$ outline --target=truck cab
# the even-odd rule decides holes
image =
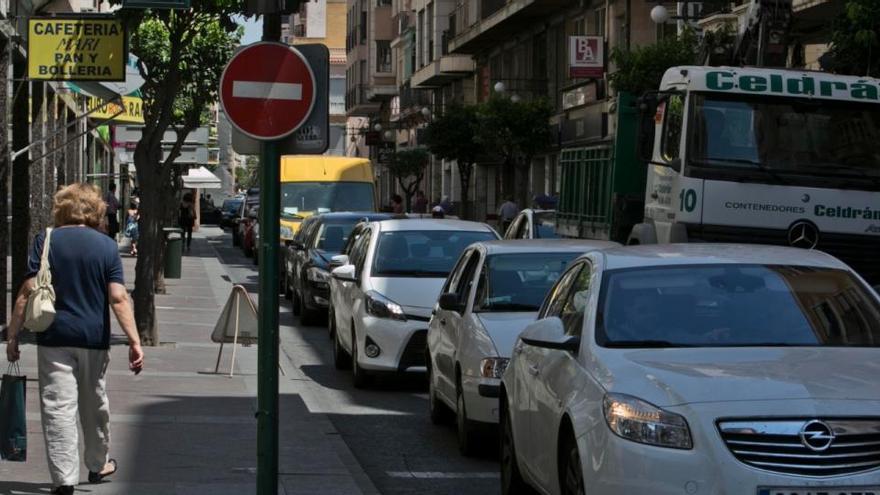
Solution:
[[[639,140],[647,166],[644,220],[634,226],[628,240],[629,244],[744,241],[823,250],[842,258],[873,283],[880,283],[880,259],[875,255],[880,235],[880,80],[795,70],[757,68],[688,66],[670,68],[664,75],[659,92],[644,100]]]

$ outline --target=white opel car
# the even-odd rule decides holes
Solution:
[[[577,240],[511,240],[475,243],[465,251],[445,283],[434,315],[428,327],[430,416],[436,424],[444,423],[455,410],[459,447],[463,455],[470,455],[479,441],[475,436],[498,423],[498,402],[500,380],[520,331],[535,319],[539,308],[548,290],[572,260],[585,252],[617,246],[615,242]]]
[[[337,368],[352,365],[355,387],[366,386],[369,375],[378,372],[425,372],[427,329],[433,307],[448,274],[463,251],[472,243],[498,238],[497,232],[484,223],[439,219],[402,219],[372,222],[366,225],[345,259],[335,259],[345,263],[331,272],[332,313],[329,319],[334,340],[334,358]]]
[[[501,397],[503,493],[523,493],[526,483],[546,494],[755,495],[860,495],[880,493],[880,300],[862,279],[842,262],[822,252],[754,245],[693,244],[628,247],[590,253],[574,262],[549,293],[535,322],[523,330],[503,379]]]

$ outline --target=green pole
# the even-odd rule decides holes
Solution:
[[[259,171],[260,183],[260,202],[259,219],[260,223],[259,268],[259,307],[258,354],[257,491],[257,495],[278,495],[279,420],[279,407],[278,403],[279,387],[278,366],[279,358],[279,269],[280,209],[280,143],[276,141],[262,142]],[[281,14],[265,14],[263,20],[263,41],[280,41]]]
[[[279,266],[280,165],[279,146],[277,142],[264,142],[261,148],[260,173],[260,188],[261,204],[259,214],[260,219],[259,272],[258,399],[258,443],[257,494],[262,495],[277,495],[278,454],[279,450],[278,436],[279,412],[278,400],[279,388],[278,366],[279,358]]]

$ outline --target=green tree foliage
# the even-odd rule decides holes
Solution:
[[[836,73],[876,77],[880,76],[880,44],[878,38],[878,28],[880,28],[880,0],[846,0],[843,12],[832,24],[831,47],[829,53],[827,68]]]
[[[612,50],[610,60],[616,67],[616,71],[609,76],[609,83],[616,91],[632,93],[638,95],[650,90],[656,90],[659,86],[663,75],[670,67],[693,64],[697,55],[698,43],[696,35],[690,30],[686,30],[679,37],[669,37],[661,40],[654,44],[634,47],[628,50],[623,48],[617,47]]]
[[[475,137],[479,130],[477,106],[469,105],[451,104],[429,124],[426,130],[426,144],[431,153],[445,160],[455,161],[458,168],[462,196],[462,207],[460,217],[465,218],[470,218],[470,182],[473,170],[473,166],[477,159],[485,153],[485,148]]]
[[[235,181],[236,187],[246,190],[257,186],[258,182],[259,159],[255,156],[247,156],[245,167],[235,167]]]
[[[406,206],[406,211],[411,211],[411,198],[416,191],[424,176],[426,167],[431,156],[426,149],[420,148],[414,148],[397,151],[393,153],[387,167],[405,193],[404,197]]]
[[[131,35],[130,49],[141,61],[141,73],[145,80],[143,88],[145,126],[134,156],[141,195],[141,227],[134,293],[135,313],[138,328],[145,345],[157,345],[159,338],[155,315],[155,292],[158,287],[161,291],[163,257],[162,228],[176,224],[178,179],[184,170],[174,164],[188,134],[203,123],[206,108],[217,100],[220,73],[241,39],[242,30],[231,17],[243,10],[240,0],[193,0],[191,10],[121,10],[120,15],[128,24]],[[168,129],[176,130],[177,138],[167,157],[163,160],[162,139]]]
[[[533,158],[548,149],[556,136],[548,121],[554,111],[546,99],[535,99],[516,101],[500,96],[495,96],[479,106],[477,113],[478,123],[477,140],[483,144],[487,150],[500,156],[503,160],[506,168],[512,168],[513,175],[507,175],[514,179],[517,200],[521,206],[530,205],[527,174]]]

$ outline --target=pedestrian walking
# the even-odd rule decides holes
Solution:
[[[499,217],[501,224],[501,231],[502,233],[506,232],[509,226],[520,210],[512,197],[508,196],[499,209]]]
[[[119,225],[118,212],[120,208],[120,203],[116,196],[117,185],[111,182],[108,187],[108,191],[104,196],[104,202],[106,206],[106,234],[115,240],[117,235],[119,232]]]
[[[428,201],[423,191],[419,189],[415,194],[412,199],[412,212],[415,213],[424,214],[428,212]]]
[[[122,264],[116,244],[97,230],[106,215],[106,204],[97,188],[87,184],[72,184],[55,193],[53,213],[55,227],[48,238],[47,258],[55,295],[55,317],[46,330],[36,334],[41,418],[54,494],[69,495],[80,481],[77,418],[78,412],[85,447],[84,462],[89,471],[89,483],[98,483],[117,471],[117,462],[109,457],[110,437],[110,417],[105,378],[109,362],[110,326],[109,311],[111,307],[129,342],[129,369],[136,374],[143,369],[144,357],[124,281]],[[26,278],[17,295],[8,330],[7,359],[13,363],[20,359],[18,336],[24,324],[28,296],[36,285],[35,278],[40,268],[46,233],[41,233],[35,238],[28,262]]]
[[[191,193],[184,193],[179,210],[179,227],[184,231],[184,245],[186,252],[190,251],[192,241],[192,237],[195,220],[195,213],[193,201],[193,197]]]
[[[139,237],[139,213],[138,204],[134,201],[132,201],[127,212],[126,227],[125,225],[124,235],[131,240],[131,247],[130,252],[131,256],[137,256],[137,244]]]
[[[391,201],[392,213],[397,214],[401,214],[405,213],[405,208],[403,203],[403,199],[400,195],[396,194],[392,196]]]

